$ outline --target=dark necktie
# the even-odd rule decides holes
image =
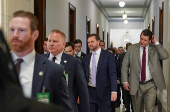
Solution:
[[[56,57],[53,57],[52,61],[55,62]]]
[[[16,66],[15,64],[17,71],[17,73],[20,74],[21,64],[23,61],[23,59],[22,58],[18,58],[17,61]]]
[[[141,76],[141,81],[143,81],[144,82],[146,78],[146,51],[145,50],[146,48],[144,46],[143,51],[142,63]]]

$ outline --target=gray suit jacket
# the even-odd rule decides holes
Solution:
[[[139,87],[139,84],[141,72],[141,67],[140,50],[140,44],[138,43],[139,44],[135,44],[131,46],[130,45],[127,51],[123,60],[121,71],[121,76],[122,74],[121,80],[122,78],[122,83],[124,82],[128,82],[130,85],[130,93],[131,95],[135,95]],[[150,43],[149,45],[148,56],[149,54],[148,58],[149,68],[155,84],[158,89],[162,91],[163,90],[166,88],[165,83],[165,82],[162,69],[160,64],[160,60],[162,60],[167,59],[169,55],[167,51],[165,50],[161,44],[157,45],[152,44]],[[128,78],[128,71],[130,67],[130,74]]]

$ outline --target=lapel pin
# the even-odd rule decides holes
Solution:
[[[83,56],[82,57],[83,59]]]
[[[67,63],[66,59],[64,62],[65,63]]]
[[[43,72],[41,70],[39,73],[39,76],[42,76],[43,74]]]

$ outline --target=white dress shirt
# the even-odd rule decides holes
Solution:
[[[79,53],[75,52],[75,54],[79,57],[81,57],[81,50]]]
[[[18,57],[13,51],[12,53],[12,57],[15,65],[17,61],[17,58],[22,58],[23,60],[23,62],[21,64],[21,68],[19,76],[19,81],[20,81],[24,96],[28,98],[31,98],[32,88],[33,73],[34,69],[35,57],[36,54],[34,49],[32,52],[27,55],[23,57]]]
[[[152,78],[149,67],[148,60],[148,52],[149,44],[146,48],[145,46],[146,50],[145,48],[146,56],[146,80],[144,81],[147,81],[151,79],[152,79]],[[141,63],[141,67],[142,67],[142,63],[143,51],[143,47],[140,46],[140,55]],[[141,79],[141,74],[140,76],[140,81]],[[141,68],[141,69],[142,69],[143,68]]]
[[[49,53],[44,51],[44,54],[48,54]]]
[[[56,57],[55,62],[55,63],[60,64],[62,55],[63,54],[63,50],[61,53],[55,56],[51,53],[50,54],[49,58],[48,59],[52,61],[53,57]]]
[[[89,75],[89,80],[88,85],[91,86],[95,87],[97,86],[93,86],[92,83],[92,63],[93,53],[95,52],[92,51],[91,59],[90,62]],[[96,67],[96,71],[97,73],[97,68],[100,55],[101,51],[101,48],[99,48],[96,52],[95,58],[96,60],[96,64],[95,69]]]
[[[152,78],[151,71],[150,73],[149,62],[148,64],[149,60],[148,56],[149,44],[146,48],[145,46],[146,50],[145,48],[146,56],[146,80],[145,81],[151,80]],[[143,47],[140,46],[140,55],[141,63],[141,67],[142,67],[142,63],[143,51]],[[156,42],[155,45],[158,45],[159,43],[160,42]],[[141,79],[141,74],[140,76],[140,81]],[[141,68],[141,69],[142,69],[143,68]]]

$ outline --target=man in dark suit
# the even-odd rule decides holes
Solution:
[[[161,92],[162,91],[167,88],[166,87],[164,77],[160,63],[160,60],[168,59],[169,55],[165,48],[160,44],[150,30],[146,29],[141,32],[140,38],[140,42],[136,44],[129,46],[129,47],[124,57],[121,70],[121,77],[124,89],[129,91],[132,98],[133,108],[135,112],[144,112],[144,110],[147,112],[155,112],[155,106],[157,90],[158,88]],[[128,72],[130,68],[130,73],[128,77]],[[154,44],[151,43],[152,40]]]
[[[100,39],[97,34],[92,34],[88,36],[88,46],[92,53],[88,54],[84,59],[84,63],[85,63],[84,67],[85,71],[85,75],[87,80],[89,92],[90,106],[90,111],[93,112],[98,112],[98,110],[101,112],[111,112],[111,101],[115,101],[117,97],[117,82],[116,67],[114,58],[113,54],[112,54],[109,52],[101,49],[99,45],[100,41]]]
[[[74,42],[74,46],[75,54],[76,55],[79,57],[83,58],[87,55],[81,51],[82,45],[82,41],[80,39],[76,39]]]
[[[49,49],[50,54],[44,54],[43,56],[63,66],[64,68],[65,73],[66,77],[68,80],[68,89],[69,95],[71,99],[72,108],[74,112],[77,112],[77,102],[76,87],[78,87],[78,93],[80,101],[80,111],[83,112],[89,112],[89,101],[88,90],[86,81],[83,69],[80,60],[70,55],[64,53],[63,51],[65,47],[65,38],[66,38],[64,33],[58,30],[53,30],[49,35],[48,39],[48,43],[47,45]]]
[[[75,55],[74,48],[74,44],[71,42],[66,42],[65,49],[64,48],[65,53],[73,56],[77,58],[81,61],[82,65],[84,65],[84,58],[78,57],[79,56]]]
[[[102,49],[105,50],[105,42],[102,40],[100,40],[100,44],[99,44]]]
[[[122,92],[123,96],[122,94],[124,104],[126,109],[126,112],[130,112],[130,106],[131,104],[131,109],[133,112],[133,108],[130,94],[129,95],[129,91],[125,90],[122,86]],[[118,60],[118,61],[121,67],[122,65],[122,63],[126,52],[125,52],[121,54],[120,53]],[[133,45],[131,43],[127,43],[126,46],[126,51],[130,45]],[[129,77],[129,72],[128,75]],[[121,74],[120,75],[121,77]]]
[[[45,95],[46,93],[48,97],[41,99],[38,100],[41,101],[46,101],[46,104],[50,102],[58,105],[65,108],[67,112],[71,112],[71,104],[70,99],[68,94],[68,90],[63,72],[64,72],[62,66],[56,64],[51,62],[38,54],[35,52],[34,47],[35,42],[38,37],[39,33],[38,28],[38,22],[35,16],[31,12],[21,11],[16,11],[13,15],[12,19],[10,23],[9,40],[10,47],[12,48],[13,52],[12,51],[12,56],[13,60],[16,65],[20,83],[25,97],[30,98],[38,99],[38,97],[42,96],[47,96]],[[40,95],[36,94],[39,93]]]
[[[48,38],[45,38],[43,46],[44,51],[43,54],[47,54],[49,52],[47,48],[47,46]]]

